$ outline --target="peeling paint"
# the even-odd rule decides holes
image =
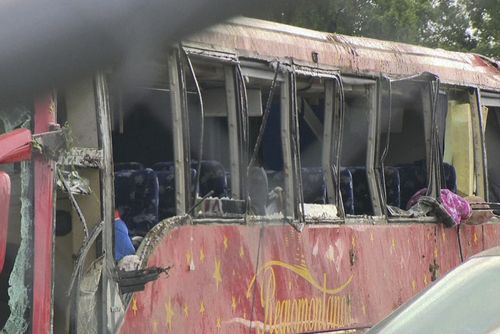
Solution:
[[[330,244],[326,252],[325,253],[325,258],[330,261],[333,262],[335,261],[335,256],[334,247]]]

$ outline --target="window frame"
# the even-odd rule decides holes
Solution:
[[[247,107],[246,101],[242,101],[242,97],[241,90],[238,84],[239,61],[235,53],[230,52],[216,51],[197,45],[188,43],[180,45],[179,48],[185,53],[185,57],[196,60],[202,60],[208,63],[220,65],[223,67],[225,98],[227,115],[228,129],[229,160],[231,180],[231,188],[229,189],[231,196],[231,200],[245,200],[246,178],[246,144],[248,141],[248,135],[245,129],[244,114]],[[183,168],[185,172],[186,184],[192,184],[197,180],[191,180],[190,165],[190,143],[187,139],[185,156],[189,156],[187,159]],[[183,125],[188,133],[190,126],[186,101],[183,121]],[[193,73],[184,74],[183,82],[185,82],[185,75],[196,75],[196,69],[193,65]],[[195,197],[189,207],[193,207],[198,199]],[[182,66],[184,59],[179,59],[181,66]],[[198,93],[199,99],[203,98]],[[185,86],[183,90],[185,92]]]
[[[342,139],[344,101],[339,97],[343,95],[343,87],[342,82],[343,78],[338,70],[325,68],[315,67],[299,64],[293,64],[288,66],[288,71],[294,87],[296,87],[296,75],[308,78],[319,78],[324,80],[325,95],[324,118],[325,116],[322,138],[322,150],[321,164],[325,177],[325,182],[327,190],[327,203],[324,205],[334,205],[337,210],[337,221],[345,220],[345,212],[340,191],[340,169],[341,147],[336,145],[341,145]],[[292,164],[295,179],[292,184],[291,180],[289,185],[296,193],[291,195],[292,199],[288,199],[291,205],[293,198],[295,210],[295,218],[302,222],[307,222],[304,211],[306,203],[303,200],[302,173],[301,162]],[[299,113],[296,103],[292,103],[292,112],[296,115],[289,120],[298,119]],[[292,127],[296,127],[295,131],[299,134],[300,128],[297,120],[296,124],[291,124]],[[294,94],[295,102],[298,97],[296,89],[293,89],[292,94]],[[297,139],[298,144],[296,149],[300,152],[300,140]],[[286,114],[282,114],[282,123]],[[283,143],[286,138],[282,138]],[[284,174],[286,179],[287,173]]]
[[[422,100],[422,112],[424,123],[425,149],[427,176],[427,184],[428,194],[434,198],[439,198],[441,187],[440,168],[438,164],[441,160],[439,150],[439,139],[437,135],[437,126],[434,121],[434,115],[437,111],[437,107],[433,105],[434,99],[433,94],[439,95],[439,77],[433,73],[425,72],[412,76],[395,79],[383,76],[377,81],[378,100],[377,135],[376,154],[377,186],[381,195],[381,204],[388,223],[405,220],[407,216],[389,211],[385,193],[385,185],[382,181],[386,178],[381,176],[384,173],[383,166],[385,166],[384,159],[381,153],[385,144],[380,141],[381,135],[383,130],[381,126],[382,121],[383,103],[384,98],[388,99],[392,101],[392,84],[399,82],[410,82],[417,85],[421,94],[418,98]],[[382,83],[385,81],[389,83],[389,89],[387,93],[382,87]],[[418,218],[409,218],[411,221],[422,220]],[[391,107],[387,111],[391,114]],[[390,148],[391,137],[388,144]]]

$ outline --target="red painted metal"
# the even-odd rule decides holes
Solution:
[[[11,163],[31,159],[32,147],[32,138],[30,130],[26,129],[17,129],[9,132],[0,136],[0,164]]]
[[[2,272],[4,264],[6,252],[7,240],[8,235],[9,215],[9,207],[10,203],[11,187],[10,178],[8,174],[0,170],[0,273]]]
[[[303,232],[299,233],[289,226],[270,224],[263,227],[261,241],[261,227],[255,226],[206,224],[175,227],[159,241],[148,259],[148,266],[174,266],[169,278],[162,278],[147,285],[145,291],[133,294],[119,333],[291,333],[335,329],[361,328],[371,326],[432,282],[433,278],[442,275],[461,263],[457,229],[431,224],[346,225],[307,225]],[[480,226],[461,226],[460,231],[462,250],[465,258],[485,248],[500,244],[500,224],[487,224]]]
[[[381,73],[397,77],[408,76],[424,72],[431,72],[438,75],[442,82],[467,86],[477,86],[483,89],[500,90],[500,70],[490,61],[478,55],[429,48],[407,44],[316,31],[290,26],[278,23],[246,18],[238,18],[202,31],[188,38],[188,41],[202,44],[208,49],[237,52],[241,56],[270,60],[275,59],[293,59],[297,62],[302,62],[315,67],[319,65],[324,67],[337,69],[345,73],[359,75],[377,75]],[[312,53],[318,54],[318,65],[313,60]]]
[[[47,160],[42,156],[39,155],[34,157],[34,269],[33,298],[33,311],[32,326],[34,334],[51,333],[52,323],[52,288],[53,284],[52,280],[53,266],[53,216],[54,204],[53,200],[54,186],[54,170],[55,166],[53,161]],[[35,100],[34,133],[39,133],[48,132],[50,125],[55,123],[55,106],[53,98],[50,94],[49,96]]]

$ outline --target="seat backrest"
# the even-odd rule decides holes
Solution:
[[[369,187],[367,173],[365,167],[349,167],[341,170],[341,188],[345,187],[342,193],[344,205],[345,214],[366,215],[373,215],[374,213]],[[394,167],[385,167],[384,171],[386,192],[387,196],[387,203],[390,205],[399,207],[400,199],[400,182],[398,169]],[[352,198],[351,202],[343,198],[348,198],[346,199]],[[349,191],[349,186],[352,187],[352,191]],[[347,173],[351,173],[350,177]],[[353,184],[349,185],[349,181]]]
[[[398,169],[400,180],[400,189],[401,193],[400,200],[400,208],[407,209],[407,204],[411,197],[418,191],[427,186],[427,176],[426,169],[420,164],[402,164],[395,167]]]
[[[126,170],[115,172],[115,200],[116,208],[120,210],[121,216],[128,227],[131,236],[139,235],[144,236],[158,221],[159,188],[156,173],[151,169],[148,168],[143,170]]]
[[[396,207],[401,207],[401,186],[400,181],[399,170],[395,167],[389,166],[385,166],[384,168],[385,186],[387,199],[387,204]]]
[[[369,188],[367,174],[365,167],[348,167],[352,175],[353,183],[354,207],[354,213],[357,215],[373,215],[373,208]]]
[[[342,168],[340,172],[340,188],[344,210],[345,214],[354,215],[354,203],[353,182],[353,178],[350,170],[346,168]]]
[[[306,167],[302,169],[302,180],[304,200],[305,203],[318,204],[326,204],[326,185],[323,171],[321,167]],[[284,188],[284,175],[282,171],[276,171],[268,170],[266,172],[269,185],[269,190],[271,191],[277,187]]]
[[[156,171],[157,176],[158,180],[159,190],[159,206],[158,211],[159,215],[159,219],[162,220],[176,215],[175,175],[174,169],[173,168],[169,170],[160,170]],[[193,169],[191,169],[191,180],[195,180],[196,176],[196,171]],[[193,188],[192,193],[194,194]]]
[[[114,165],[114,169],[115,171],[130,170],[143,170],[144,168],[143,164],[138,162],[119,162],[121,163],[117,163]]]
[[[211,191],[213,191],[212,197],[217,197],[221,198],[227,196],[227,185],[226,174],[225,170],[223,166],[220,162],[212,160],[201,161],[200,182],[200,196],[204,196]],[[198,166],[198,162],[194,161],[191,164],[191,168],[197,170]]]
[[[160,220],[175,216],[176,212],[175,191],[175,175],[173,171],[167,170],[161,170],[156,172],[158,180],[159,190],[159,206],[158,211]]]
[[[304,201],[307,203],[314,203],[323,204],[327,203],[326,196],[326,182],[322,168],[317,167],[313,168],[303,168],[302,173],[304,193]],[[340,175],[340,188],[345,214],[354,214],[354,206],[353,185],[352,174],[348,169],[342,168]],[[279,187],[283,188],[284,177],[282,171],[276,171],[268,170],[266,172],[269,185],[269,190],[272,191],[275,187]]]
[[[153,164],[151,168],[156,171],[168,171],[174,173],[175,169],[175,165],[173,161],[164,161],[162,162],[158,162],[154,164]]]
[[[302,175],[303,195],[305,203],[320,204],[326,204],[326,187],[324,175],[322,167],[303,167],[302,170]]]
[[[401,194],[399,207],[406,210],[408,202],[412,196],[420,190],[427,187],[427,168],[424,160],[420,160],[413,163],[403,164],[397,165],[396,167],[399,173],[400,183],[400,190]],[[455,193],[457,190],[457,180],[455,168],[451,165],[447,163],[443,163],[444,179],[445,183],[441,185],[442,189],[447,189]]]

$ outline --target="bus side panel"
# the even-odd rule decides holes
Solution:
[[[482,226],[483,230],[483,238],[484,248],[487,249],[495,246],[498,245],[498,240],[500,236],[500,229],[496,227],[498,226],[497,225],[489,224],[485,224]]]
[[[34,195],[35,199],[34,216],[34,270],[33,303],[33,318],[32,325],[33,333],[37,334],[42,333],[51,333],[52,329],[52,285],[53,263],[53,216],[54,170],[55,166],[53,162],[39,155],[34,158],[34,186],[35,190]],[[52,96],[48,96],[35,101],[35,113],[34,134],[49,132],[50,125],[55,123],[55,105]]]
[[[218,333],[288,333],[369,327],[407,300],[460,263],[460,259],[456,228],[446,228],[433,224],[353,225],[349,226],[329,225],[307,225],[301,234],[287,225],[243,226],[242,225],[186,225],[175,228],[160,240],[148,260],[148,266],[173,266],[169,277],[147,284],[145,290],[134,294],[119,333]],[[483,235],[474,231],[482,227],[461,227],[463,242],[479,245],[469,248],[471,252],[479,251],[483,244]],[[489,238],[488,246],[500,244],[500,225],[485,225],[496,238]]]

